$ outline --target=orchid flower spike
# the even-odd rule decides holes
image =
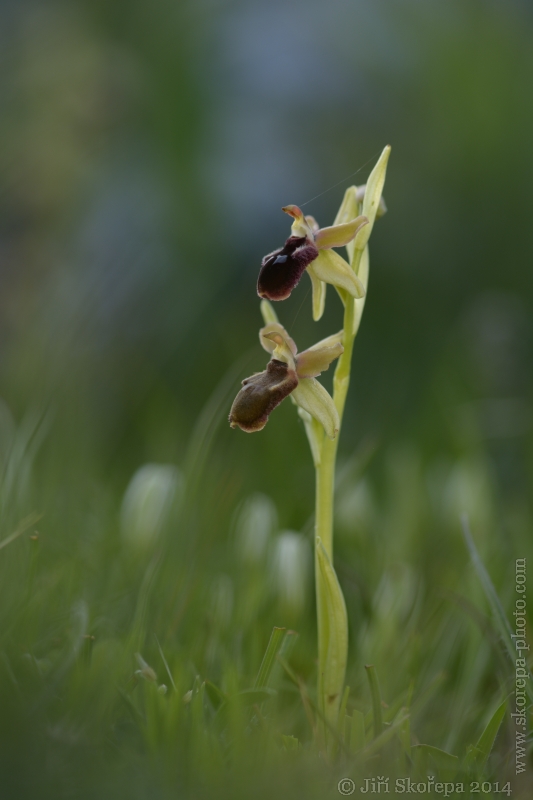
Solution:
[[[362,298],[365,293],[364,286],[346,261],[330,248],[346,246],[369,221],[366,216],[359,216],[347,222],[320,229],[313,217],[304,215],[300,208],[294,204],[281,209],[293,218],[292,233],[283,246],[263,258],[257,286],[258,296],[276,301],[287,299],[307,268],[314,287],[317,281],[328,283],[346,291],[355,298]]]
[[[231,427],[238,427],[247,432],[259,431],[267,424],[270,413],[290,394],[297,405],[321,423],[328,437],[334,439],[339,429],[339,418],[337,410],[329,393],[315,378],[343,353],[342,332],[329,337],[299,354],[296,345],[283,326],[277,322],[270,322],[261,329],[259,334],[261,345],[272,356],[265,371],[257,373],[242,381],[242,387],[233,403],[229,417]]]

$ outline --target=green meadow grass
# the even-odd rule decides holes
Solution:
[[[529,620],[533,590],[533,449],[531,361],[531,141],[533,133],[531,15],[528,2],[366,3],[296,4],[80,1],[1,4],[2,65],[0,373],[0,500],[0,800],[321,800],[340,797],[339,784],[378,777],[465,782],[463,797],[507,797],[491,787],[512,784],[512,798],[533,798],[531,744],[527,744],[527,772],[515,776],[514,667],[509,631],[515,606],[515,559],[527,559]],[[282,240],[281,202],[304,202],[322,223],[333,218],[335,197],[345,178],[357,181],[383,141],[393,141],[395,165],[387,181],[388,214],[373,247],[369,301],[358,339],[339,455],[335,512],[335,567],[346,601],[350,630],[344,722],[328,760],[315,748],[317,645],[312,568],[314,472],[303,427],[289,401],[282,404],[260,435],[230,431],[227,416],[241,379],[266,365],[256,337],[260,318],[254,294],[260,258]],[[308,323],[311,298],[305,284],[284,303],[283,322],[303,347],[339,328],[333,290],[323,323]]]
[[[347,602],[350,625],[350,650],[343,724],[329,762],[315,748],[316,631],[310,565],[312,517],[291,537],[279,529],[287,511],[263,493],[242,493],[235,475],[240,467],[226,464],[226,413],[236,378],[233,370],[210,397],[190,434],[189,450],[173,476],[173,491],[156,498],[154,517],[132,489],[126,510],[123,483],[57,442],[57,421],[30,414],[15,425],[4,408],[2,415],[2,534],[0,542],[0,665],[2,798],[335,798],[339,780],[350,777],[359,787],[365,778],[409,776],[465,783],[465,797],[471,780],[511,783],[513,797],[530,797],[531,776],[514,776],[513,671],[503,623],[490,591],[495,591],[510,622],[514,606],[514,560],[531,554],[531,518],[524,495],[501,492],[490,453],[478,437],[465,437],[452,456],[428,441],[425,418],[409,440],[384,443],[365,440],[352,452],[342,453],[336,498],[336,566]],[[473,536],[469,548],[459,522],[466,511]]]

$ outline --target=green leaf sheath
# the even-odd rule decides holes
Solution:
[[[321,590],[319,598],[319,704],[326,720],[330,726],[336,726],[342,696],[348,649],[348,625],[345,601],[334,570],[328,555],[319,538],[316,544],[316,553],[319,579]]]

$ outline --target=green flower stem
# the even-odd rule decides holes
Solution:
[[[334,376],[333,387],[333,399],[339,415],[339,432],[334,439],[325,438],[322,445],[320,463],[316,468],[316,485],[315,534],[321,538],[323,545],[331,561],[333,542],[333,510],[335,471],[337,453],[340,430],[346,398],[349,386],[352,354],[354,339],[353,333],[355,306],[353,299],[347,295],[344,317],[343,341],[344,351],[338,361]]]
[[[343,597],[332,567],[330,574],[336,585],[332,588],[337,597],[337,612],[332,614],[327,592],[331,595],[332,587],[325,584],[324,572],[319,566],[318,547],[323,547],[332,566],[333,560],[333,523],[335,472],[337,451],[340,431],[349,384],[354,339],[355,301],[347,293],[344,297],[345,305],[343,335],[344,351],[338,360],[333,383],[333,399],[339,415],[339,431],[335,439],[323,438],[320,461],[316,466],[315,552],[315,566],[318,634],[318,704],[326,724],[321,725],[322,743],[328,749],[328,726],[336,727],[346,668],[348,626]],[[356,250],[352,268],[357,272],[361,252]],[[347,644],[343,647],[338,646],[340,640]],[[335,690],[330,693],[332,684]]]

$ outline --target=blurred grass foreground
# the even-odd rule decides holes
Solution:
[[[531,203],[533,119],[533,17],[529,3],[452,0],[446,3],[333,2],[141,2],[140,0],[0,3],[1,78],[0,183],[0,798],[35,798],[339,798],[339,781],[389,777],[425,781],[425,796],[440,796],[434,781],[463,782],[465,798],[474,779],[494,798],[509,780],[513,797],[529,798],[532,790],[529,710],[523,754],[517,757],[516,691],[511,634],[515,631],[517,574],[533,582],[532,248]],[[369,298],[356,346],[340,456],[335,513],[337,569],[351,624],[346,703],[334,753],[327,762],[314,748],[316,652],[312,575],[313,471],[304,435],[288,402],[280,407],[261,436],[246,436],[226,425],[238,381],[265,364],[256,336],[260,320],[254,289],[260,259],[284,238],[283,204],[298,203],[327,226],[348,183],[363,183],[385,142],[395,147],[385,195],[389,209],[373,242]],[[340,307],[311,324],[306,276],[283,309],[288,330],[303,347],[330,333]],[[523,630],[528,641],[532,590],[527,587]]]

